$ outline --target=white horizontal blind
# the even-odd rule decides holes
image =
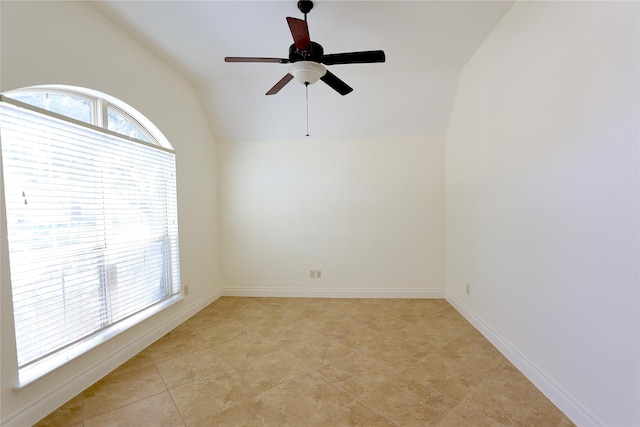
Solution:
[[[178,235],[174,152],[163,148],[129,140],[1,101],[0,106],[0,142],[2,147],[11,279],[19,368],[42,360],[71,345],[98,334],[121,321],[179,293]]]

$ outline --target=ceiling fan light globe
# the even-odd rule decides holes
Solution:
[[[289,73],[294,76],[295,80],[303,84],[313,84],[326,74],[327,70],[323,65],[313,61],[297,61],[289,65]]]

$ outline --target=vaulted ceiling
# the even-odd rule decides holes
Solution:
[[[387,62],[374,64],[334,65],[327,67],[355,90],[343,97],[321,82],[309,86],[309,130],[312,138],[354,138],[403,137],[444,134],[446,129],[460,71],[511,5],[513,1],[341,1],[317,0],[307,17],[311,39],[321,44],[327,53],[382,49],[386,54]],[[272,97],[264,93],[288,72],[286,64],[224,63],[224,56],[288,57],[288,49],[293,41],[285,17],[304,18],[294,1],[102,1],[93,4],[117,24],[173,65],[192,81],[208,116],[216,139],[222,141],[280,140],[302,138],[306,134],[307,115],[304,85],[293,81]]]

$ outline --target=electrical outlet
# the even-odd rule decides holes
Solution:
[[[466,294],[469,295],[470,295],[470,284],[468,283],[466,283]]]
[[[184,285],[183,290],[185,292],[183,292],[185,296],[189,295],[189,287],[188,285]]]
[[[315,279],[317,274],[316,271],[317,270],[310,270],[310,277],[311,279]]]
[[[322,279],[322,271],[320,270],[316,270],[316,278],[320,279],[321,277]]]

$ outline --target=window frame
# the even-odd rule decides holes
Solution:
[[[155,125],[144,116],[132,107],[115,98],[97,91],[67,86],[55,85],[37,86],[6,92],[0,95],[0,101],[106,134],[175,154],[173,147]],[[178,276],[178,292],[131,316],[112,325],[98,333],[90,335],[62,350],[57,350],[53,355],[29,364],[21,368],[17,366],[17,357],[15,368],[17,372],[18,384],[14,387],[15,391],[20,391],[46,377],[65,365],[116,336],[184,299],[185,289]],[[30,92],[61,93],[80,97],[91,100],[94,104],[93,113],[94,123],[90,123],[48,110],[14,99],[12,95]],[[137,139],[108,129],[107,118],[108,108],[113,108],[119,113],[124,115],[143,131],[152,142]],[[9,272],[8,277],[11,278],[11,268],[8,250],[7,265]],[[7,209],[4,193],[5,189],[4,184],[1,189],[4,202],[4,209]],[[11,301],[11,315],[13,319],[13,302]],[[179,254],[176,250],[178,257],[177,263],[179,267]],[[3,179],[6,172],[3,167]],[[6,217],[6,211],[1,214]],[[9,293],[13,293],[10,286]],[[7,229],[2,230],[6,233]]]

